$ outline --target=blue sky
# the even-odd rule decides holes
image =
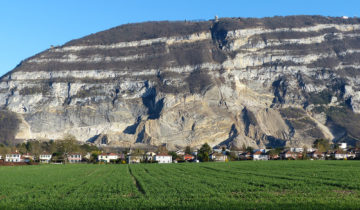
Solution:
[[[180,0],[176,1],[166,0],[61,0],[0,0],[0,76],[12,69],[22,60],[46,49],[53,45],[61,45],[70,40],[126,23],[139,22],[154,20],[175,20],[210,19],[217,15],[221,17],[262,17],[278,15],[284,16],[289,15],[307,14],[311,15],[316,14],[328,16],[360,16],[360,0],[341,0],[304,0],[300,1],[290,0],[217,0]]]

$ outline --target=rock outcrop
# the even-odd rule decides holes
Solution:
[[[228,18],[199,22],[152,22],[124,25],[68,42],[64,46],[53,47],[23,61],[13,70],[0,79],[0,133],[6,133],[10,129],[5,124],[12,122],[11,133],[0,137],[5,139],[59,139],[66,133],[74,135],[78,140],[94,142],[117,146],[130,146],[138,143],[156,145],[167,143],[170,147],[198,146],[206,142],[213,146],[217,145],[265,147],[291,146],[296,147],[310,146],[316,138],[324,138],[334,141],[344,140],[354,145],[360,138],[360,19],[354,18],[345,19],[316,16],[292,16],[257,19],[249,18]]]

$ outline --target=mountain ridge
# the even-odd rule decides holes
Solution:
[[[353,145],[360,137],[356,123],[360,121],[360,87],[357,81],[360,58],[360,18],[337,18],[317,16],[289,16],[266,18],[224,18],[200,22],[183,21],[169,22],[149,22],[124,25],[67,42],[63,46],[53,47],[27,59],[0,79],[0,102],[3,112],[16,113],[20,122],[14,139],[57,139],[66,133],[74,134],[80,141],[98,141],[97,136],[106,136],[108,146],[127,146],[140,143],[153,145],[168,144],[173,147],[198,146],[206,142],[213,146],[221,144],[237,147],[244,145],[256,147],[310,146],[316,138],[326,138],[334,142],[344,140]]]

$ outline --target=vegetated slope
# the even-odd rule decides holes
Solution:
[[[92,165],[80,164],[30,166],[24,167],[0,167],[0,182],[1,190],[0,209],[115,209],[143,209],[180,209],[246,209],[250,208],[263,209],[333,209],[354,209],[358,208],[360,188],[358,184],[360,168],[356,161],[270,161],[266,162],[252,161],[244,161],[240,162],[218,163],[183,164]],[[347,175],[339,177],[339,171]]]
[[[222,18],[218,20],[203,21],[151,22],[124,25],[68,42],[64,45],[51,48],[25,60],[12,71],[2,77],[0,83],[0,105],[9,112],[15,113],[21,121],[15,138],[20,139],[36,138],[57,139],[68,133],[75,135],[79,140],[97,142],[97,138],[106,136],[107,144],[115,146],[129,146],[137,144],[147,144],[158,145],[166,143],[171,147],[198,146],[206,142],[213,146],[223,144],[236,147],[243,145],[257,147],[310,146],[316,138],[325,138],[335,142],[342,140],[354,145],[360,138],[360,105],[359,67],[360,59],[360,18],[347,19],[317,16],[291,16],[256,19],[252,18]]]

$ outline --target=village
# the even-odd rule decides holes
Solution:
[[[27,152],[23,154],[17,150],[0,156],[0,165],[14,165],[37,164],[64,164],[68,163],[73,164],[77,163],[120,164],[153,163],[172,163],[195,162],[218,162],[239,161],[252,160],[256,161],[279,160],[360,160],[360,148],[356,147],[348,147],[347,143],[342,142],[335,145],[335,148],[324,151],[322,144],[314,145],[319,148],[287,148],[265,149],[254,149],[250,147],[243,148],[243,150],[231,150],[223,146],[217,146],[212,148],[206,143],[199,149],[192,150],[190,147],[186,147],[185,150],[181,149],[174,151],[168,151],[166,146],[161,146],[154,150],[131,149],[119,153],[111,152],[105,152],[100,150],[94,151],[71,153],[65,153],[59,158],[59,153],[53,153],[45,152],[35,155]]]

